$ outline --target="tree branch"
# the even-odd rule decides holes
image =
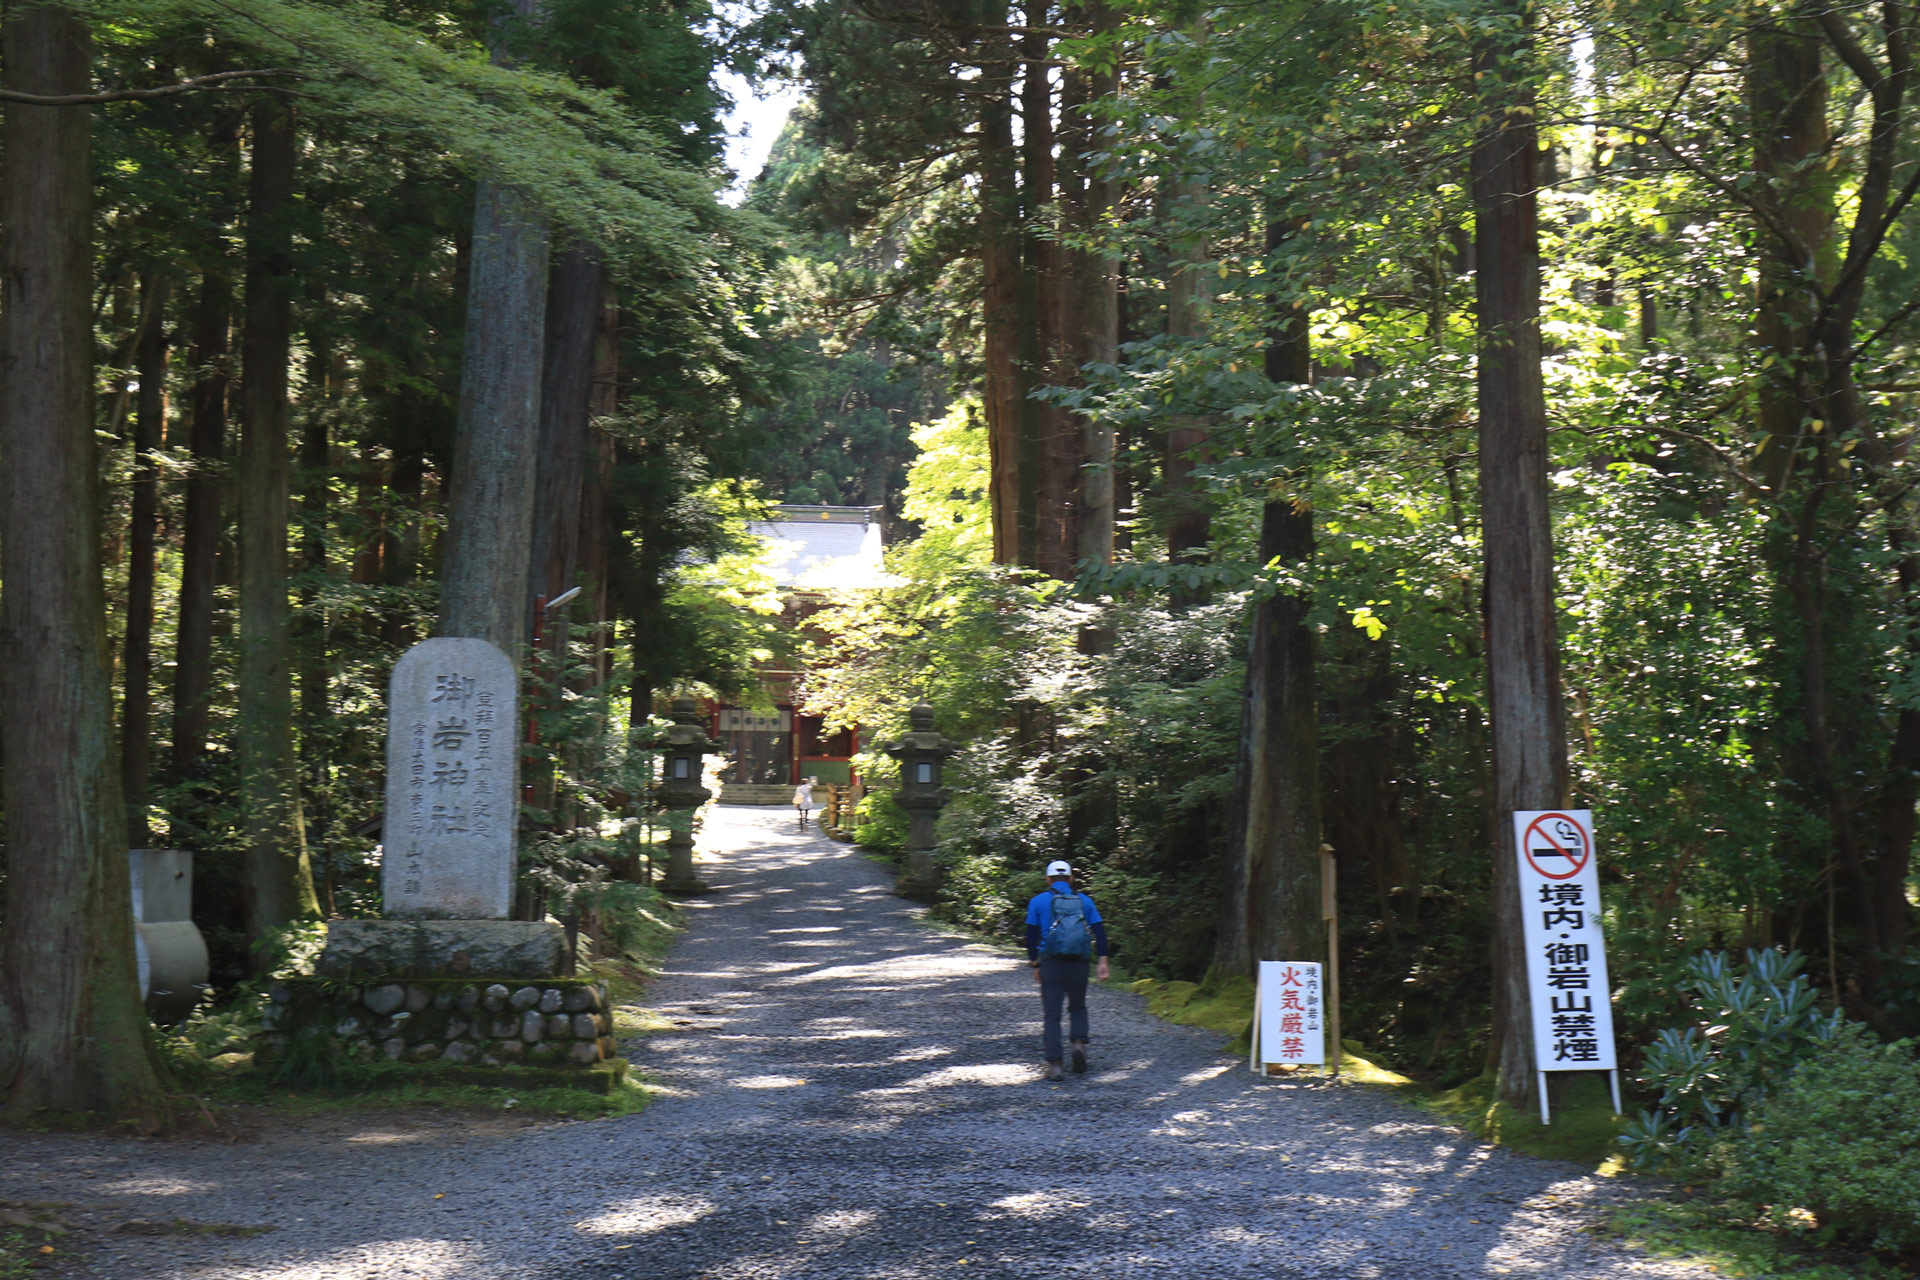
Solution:
[[[96,105],[126,101],[158,99],[191,92],[249,87],[226,83],[237,79],[298,76],[299,72],[289,69],[256,69],[214,73],[164,85],[146,88],[131,88],[86,94],[48,95],[31,94],[8,89],[0,89],[0,101],[42,106]]]

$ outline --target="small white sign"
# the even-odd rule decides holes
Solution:
[[[1600,902],[1591,811],[1563,811],[1515,811],[1513,817],[1536,1059],[1540,1071],[1613,1070],[1617,1067],[1610,1003],[1610,988],[1600,918]]]
[[[1256,1072],[1271,1063],[1324,1064],[1326,1057],[1322,966],[1318,963],[1271,961],[1259,962],[1255,1025],[1252,1034],[1251,1065]]]

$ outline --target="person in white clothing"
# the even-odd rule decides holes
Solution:
[[[808,828],[810,810],[815,806],[811,787],[817,779],[810,777],[803,780],[795,789],[793,800],[798,816],[799,828],[803,830]]]

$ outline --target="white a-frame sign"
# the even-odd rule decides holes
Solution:
[[[1591,811],[1584,810],[1513,812],[1535,1056],[1538,1067],[1542,1123],[1549,1122],[1546,1072],[1597,1070],[1609,1072],[1617,1112],[1619,1108],[1617,1070]]]

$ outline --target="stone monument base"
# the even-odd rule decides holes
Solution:
[[[321,977],[275,981],[254,1053],[256,1066],[275,1066],[297,1058],[338,1070],[386,1062],[425,1064],[461,1069],[461,1074],[508,1071],[523,1081],[530,1073],[549,1077],[549,1083],[576,1083],[607,1090],[624,1075],[625,1061],[616,1056],[606,985],[591,979],[548,979],[519,984],[458,979],[432,979],[403,982],[349,982]]]
[[[326,945],[315,965],[316,977],[352,980],[397,979],[543,979],[557,977],[568,967],[565,931],[557,923],[497,920],[364,919],[330,921]]]

